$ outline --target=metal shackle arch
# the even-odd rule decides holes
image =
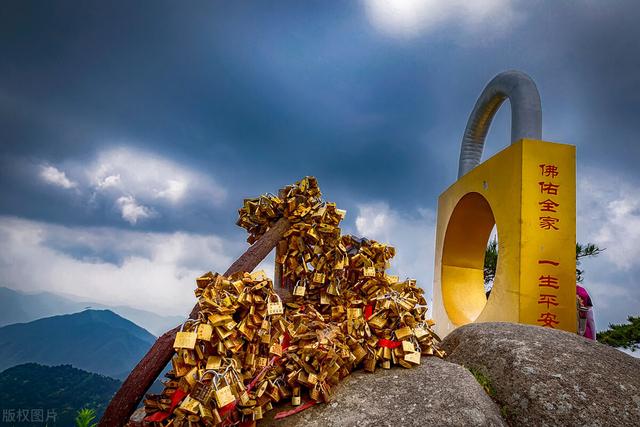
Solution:
[[[470,171],[480,163],[486,136],[493,117],[505,99],[509,98],[512,116],[511,123],[511,140],[512,144],[523,138],[540,140],[542,132],[542,117],[540,95],[534,82],[528,75],[519,71],[513,70],[499,73],[488,83],[479,97],[468,120],[461,145],[458,174],[458,179]]]

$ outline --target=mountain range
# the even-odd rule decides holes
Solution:
[[[141,326],[156,336],[161,335],[184,321],[184,317],[176,316],[163,316],[155,313],[126,306],[112,306],[90,302],[81,301],[65,296],[48,292],[43,292],[31,294],[0,286],[0,326],[16,323],[21,323],[52,316],[78,312],[86,308],[99,309],[107,309]]]
[[[56,366],[44,366],[33,363],[27,363],[12,367],[0,373],[0,408],[3,413],[3,419],[1,425],[42,425],[46,422],[48,426],[73,426],[77,410],[84,408],[95,409],[97,416],[95,422],[100,418],[112,396],[120,386],[120,381],[100,375],[74,368],[68,365]]]
[[[0,328],[0,371],[12,366],[28,362],[33,362],[46,365],[70,364],[77,368],[119,379],[124,378],[155,342],[155,337],[143,328],[109,310],[93,310],[89,309],[78,313],[49,317],[25,323],[12,324]]]

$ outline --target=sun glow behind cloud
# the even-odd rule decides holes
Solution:
[[[458,32],[479,34],[483,33],[487,34],[496,30],[504,31],[511,25],[515,17],[510,0],[489,0],[475,1],[453,0],[442,1],[438,0],[363,0],[364,7],[368,18],[373,26],[389,36],[408,39],[440,29],[446,26]]]

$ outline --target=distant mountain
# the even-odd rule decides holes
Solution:
[[[117,378],[124,378],[145,354],[155,341],[155,337],[141,327],[109,310],[86,310],[79,313],[50,317],[29,322],[9,325],[0,328],[0,370],[27,362],[34,362],[47,365],[69,364],[81,369]]]
[[[49,367],[33,363],[28,363],[12,367],[0,373],[0,408],[3,414],[3,421],[0,425],[21,425],[44,425],[46,420],[48,426],[73,426],[77,410],[87,407],[96,410],[98,416],[96,420],[102,415],[109,401],[120,386],[120,381],[111,378],[77,369],[67,365]],[[41,409],[42,422],[36,422]],[[20,415],[17,411],[28,409]],[[12,415],[14,424],[9,420]]]
[[[117,306],[113,307],[102,304],[80,301],[54,293],[45,292],[30,294],[0,286],[0,326],[16,323],[28,322],[38,319],[63,314],[68,314],[78,312],[88,307],[95,309],[107,309],[141,326],[157,336],[161,335],[184,321],[185,318],[178,316],[163,316],[147,311],[124,306]]]

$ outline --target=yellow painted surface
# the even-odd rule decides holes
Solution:
[[[443,337],[457,327],[470,322],[504,321],[539,325],[576,332],[575,287],[575,146],[532,140],[521,140],[482,163],[456,182],[440,196],[438,206],[434,279],[434,317],[437,332]],[[486,300],[483,284],[483,270],[485,249],[494,223],[498,233],[498,263],[491,297]]]

